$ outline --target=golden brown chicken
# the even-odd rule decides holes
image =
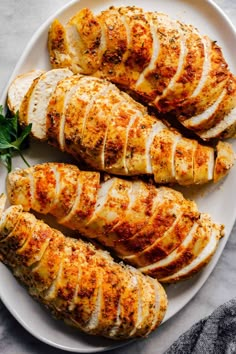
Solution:
[[[31,71],[32,83],[28,90],[24,88],[25,78],[29,74],[24,74],[19,77],[11,84],[8,94],[8,105],[13,112],[19,111],[19,120],[22,125],[32,124],[32,135],[38,139],[47,139],[50,143],[63,151],[67,151],[79,160],[83,159],[88,164],[95,169],[119,175],[140,175],[144,174],[153,175],[156,183],[178,183],[182,185],[201,184],[212,180],[216,181],[225,176],[234,163],[234,154],[230,144],[219,142],[216,151],[211,147],[201,145],[195,140],[185,138],[178,132],[169,128],[160,121],[148,114],[147,109],[107,81],[89,76],[75,75],[68,69],[55,69],[35,76]]]
[[[145,273],[157,278],[163,282],[171,282],[191,276],[205,265],[210,259],[216,249],[219,239],[224,231],[222,226],[214,224],[209,216],[199,212],[195,203],[185,199],[181,193],[166,187],[157,188],[141,181],[129,181],[113,177],[103,182],[99,172],[80,171],[75,165],[53,163],[47,163],[21,170],[12,171],[8,177],[8,195],[12,204],[21,204],[26,211],[31,209],[44,214],[50,213],[55,216],[59,223],[69,228],[77,231],[91,239],[95,239],[113,251],[121,258],[130,264],[135,266]]]
[[[165,14],[156,12],[145,12],[140,8],[128,6],[119,8],[111,7],[96,16],[87,8],[78,11],[64,26],[56,19],[52,24],[49,31],[48,45],[51,63],[53,68],[69,67],[74,73],[91,75],[107,79],[132,92],[143,100],[151,104],[163,113],[171,112],[187,128],[195,131],[202,139],[207,140],[213,138],[234,136],[236,129],[236,79],[230,71],[220,48],[216,42],[203,35],[194,27],[172,19]]]
[[[55,316],[69,324],[89,334],[105,336],[114,339],[123,339],[135,337],[146,336],[160,324],[165,314],[167,303],[165,291],[157,281],[128,266],[114,262],[113,258],[105,251],[96,248],[92,245],[81,240],[66,237],[60,232],[51,228],[41,220],[37,220],[32,214],[22,211],[22,206],[12,206],[4,211],[5,197],[1,195],[0,202],[1,217],[0,228],[0,250],[1,260],[12,270],[14,274],[28,289],[29,293],[51,310]]]

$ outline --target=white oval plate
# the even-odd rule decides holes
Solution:
[[[9,82],[18,74],[37,68],[48,69],[50,68],[47,50],[47,34],[49,26],[54,17],[58,17],[63,22],[67,21],[75,12],[84,7],[89,7],[97,13],[102,10],[112,5],[119,6],[124,5],[134,5],[142,7],[146,10],[164,12],[177,19],[195,25],[201,33],[206,34],[219,43],[222,48],[227,61],[232,71],[236,74],[236,45],[236,33],[231,23],[220,9],[211,0],[167,0],[163,1],[149,0],[145,1],[139,0],[84,0],[71,2],[46,21],[32,38],[16,67]],[[58,348],[73,352],[97,352],[112,349],[126,344],[127,342],[116,342],[106,339],[84,335],[60,322],[53,319],[43,307],[30,298],[25,289],[19,285],[10,272],[4,265],[0,264],[0,296],[5,305],[18,321],[33,335],[44,342]],[[215,221],[225,224],[226,234],[220,244],[214,257],[208,266],[196,276],[190,280],[174,285],[167,286],[167,292],[169,300],[169,307],[166,315],[165,321],[179,311],[197,292],[209,276],[221,254],[231,231],[236,215],[236,201],[232,194],[236,179],[236,172],[235,167],[226,179],[218,186],[209,185],[201,190],[183,190],[186,195],[194,196],[199,206],[200,210],[211,214]],[[68,157],[45,144],[32,143],[31,148],[27,151],[26,156],[30,163],[34,164],[47,161],[68,161]],[[6,175],[1,167],[0,171],[1,193],[4,189]],[[14,158],[14,167],[24,167],[20,158]],[[0,102],[5,103],[7,88]],[[236,148],[236,142],[233,143]]]

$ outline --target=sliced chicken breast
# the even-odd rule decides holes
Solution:
[[[165,258],[162,259],[157,262],[139,268],[140,271],[153,277],[160,279],[164,278],[188,266],[191,261],[198,257],[198,256],[210,241],[210,238],[212,230],[212,223],[208,215],[202,214],[199,220],[196,221],[192,227],[189,233],[181,245],[172,252]]]
[[[164,115],[171,111],[173,119],[177,119],[186,127],[196,132],[199,136],[209,140],[218,136],[217,130],[211,130],[229,114],[230,117],[236,104],[235,78],[231,73],[225,60],[219,45],[208,37],[199,33],[197,29],[192,26],[172,19],[166,14],[158,12],[146,12],[135,6],[123,6],[118,8],[112,7],[95,16],[90,9],[82,9],[63,26],[57,19],[52,23],[49,33],[49,49],[52,67],[67,67],[76,73],[87,74],[110,80],[154,107]],[[236,127],[230,130],[223,124],[220,136],[233,136]],[[70,60],[65,60],[65,53],[69,56]],[[61,25],[62,31],[58,35],[58,29]],[[64,41],[64,32],[69,33]],[[57,63],[61,56],[61,66]]]
[[[200,253],[197,258],[194,259],[189,265],[177,272],[171,275],[161,279],[159,280],[164,283],[176,282],[179,280],[186,279],[184,278],[189,277],[190,274],[193,275],[198,272],[199,268],[200,268],[205,264],[207,264],[212,257],[214,253],[214,250],[219,241],[219,237],[216,235],[218,234],[216,230],[212,230],[211,236],[210,240]]]
[[[54,163],[47,163],[37,166],[28,168],[24,172],[17,170],[10,173],[8,177],[8,190],[10,201],[24,200],[23,207],[27,210],[33,209],[44,214],[50,213],[56,217],[59,223],[65,226],[101,243],[126,262],[137,267],[149,275],[159,278],[164,278],[176,273],[187,266],[197,258],[210,241],[210,236],[212,232],[216,233],[216,237],[220,238],[223,232],[223,226],[214,224],[209,215],[199,212],[195,203],[185,199],[181,193],[167,187],[158,187],[139,181],[129,181],[113,177],[102,182],[98,172],[80,171],[77,167],[77,177],[75,166],[72,166],[72,187],[70,184],[69,172],[71,165]],[[48,184],[48,189],[45,193],[45,199],[41,192],[41,188],[35,189],[34,193],[30,192],[31,198],[26,197],[30,187],[19,189],[21,183],[31,183],[32,186],[42,182],[42,186],[47,175],[54,175],[54,183]],[[65,183],[69,183],[66,198],[66,204],[70,207],[65,209],[63,204]],[[113,316],[114,327],[118,326],[117,317]],[[23,195],[15,199],[15,193]],[[26,178],[27,173],[33,177]],[[41,178],[44,169],[45,177]],[[69,192],[71,190],[71,202]],[[120,311],[119,305],[116,311]]]
[[[48,36],[50,39],[48,42],[48,49],[50,57],[50,61],[53,62],[53,67],[55,68],[68,67],[72,67],[72,63],[71,58],[69,51],[68,44],[64,27],[59,21],[60,20],[55,20],[50,28]],[[73,69],[74,71],[74,66]]]
[[[189,185],[197,183],[205,183],[214,179],[215,171],[221,168],[220,151],[229,151],[227,168],[222,169],[221,177],[225,176],[234,163],[233,149],[224,147],[224,143],[218,145],[216,149],[208,147],[203,147],[195,140],[185,139],[181,134],[165,125],[155,117],[149,114],[146,108],[121,91],[114,85],[105,80],[80,75],[70,76],[67,69],[61,69],[59,73],[55,69],[39,77],[37,82],[33,81],[32,85],[22,102],[19,118],[20,124],[32,123],[32,134],[39,139],[47,139],[49,143],[71,154],[78,160],[82,159],[94,169],[101,170],[120,175],[132,175],[153,174],[156,183],[178,183],[182,185]],[[40,84],[40,80],[50,86],[38,99],[37,96],[44,85]],[[35,112],[31,114],[23,107],[30,106],[33,111],[35,104]],[[62,74],[67,77],[58,81]],[[204,156],[204,160],[199,158],[199,153]],[[38,106],[37,100],[43,101]],[[203,169],[205,169],[205,173],[202,177]]]
[[[32,84],[32,82],[45,72],[42,70],[33,70],[25,74],[17,76],[13,82],[12,83],[10,88],[8,92],[8,99],[7,103],[10,110],[15,114],[16,114],[16,112],[20,110],[20,106],[22,102],[24,97]]]
[[[157,282],[145,276],[138,271],[114,262],[111,256],[106,252],[80,240],[67,237],[57,230],[51,228],[31,214],[26,212],[22,212],[22,208],[14,205],[4,212],[5,196],[1,196],[0,201],[1,216],[0,231],[0,248],[1,260],[12,270],[14,274],[28,289],[30,294],[36,299],[43,304],[58,318],[86,333],[103,336],[114,339],[126,339],[141,336],[146,336],[157,327],[164,316],[167,304],[166,296],[164,290]],[[133,300],[133,311],[127,308],[128,292]],[[130,281],[133,272],[135,280],[127,287],[125,293],[121,293],[122,287]],[[148,289],[148,296],[146,296],[146,289]]]
[[[52,94],[56,86],[59,81],[72,75],[72,72],[68,69],[58,69],[44,73],[37,78],[30,87],[24,98],[20,107],[20,115],[25,125],[26,124],[32,123],[32,135],[41,140],[45,140],[46,136],[46,113],[48,104]]]

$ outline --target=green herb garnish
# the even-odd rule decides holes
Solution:
[[[28,162],[27,162],[22,153],[23,143],[28,135],[31,133],[32,124],[30,124],[23,129],[23,130],[19,128],[18,121],[18,111],[14,116],[10,117],[4,115],[3,110],[3,106],[0,105],[0,159],[9,172],[11,171],[12,167],[12,158],[16,151],[19,154],[27,166],[29,166]]]

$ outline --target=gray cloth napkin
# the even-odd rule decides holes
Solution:
[[[186,332],[179,337],[164,354],[232,354],[236,353],[236,298],[235,298],[217,308],[211,315],[201,320],[194,325]]]

